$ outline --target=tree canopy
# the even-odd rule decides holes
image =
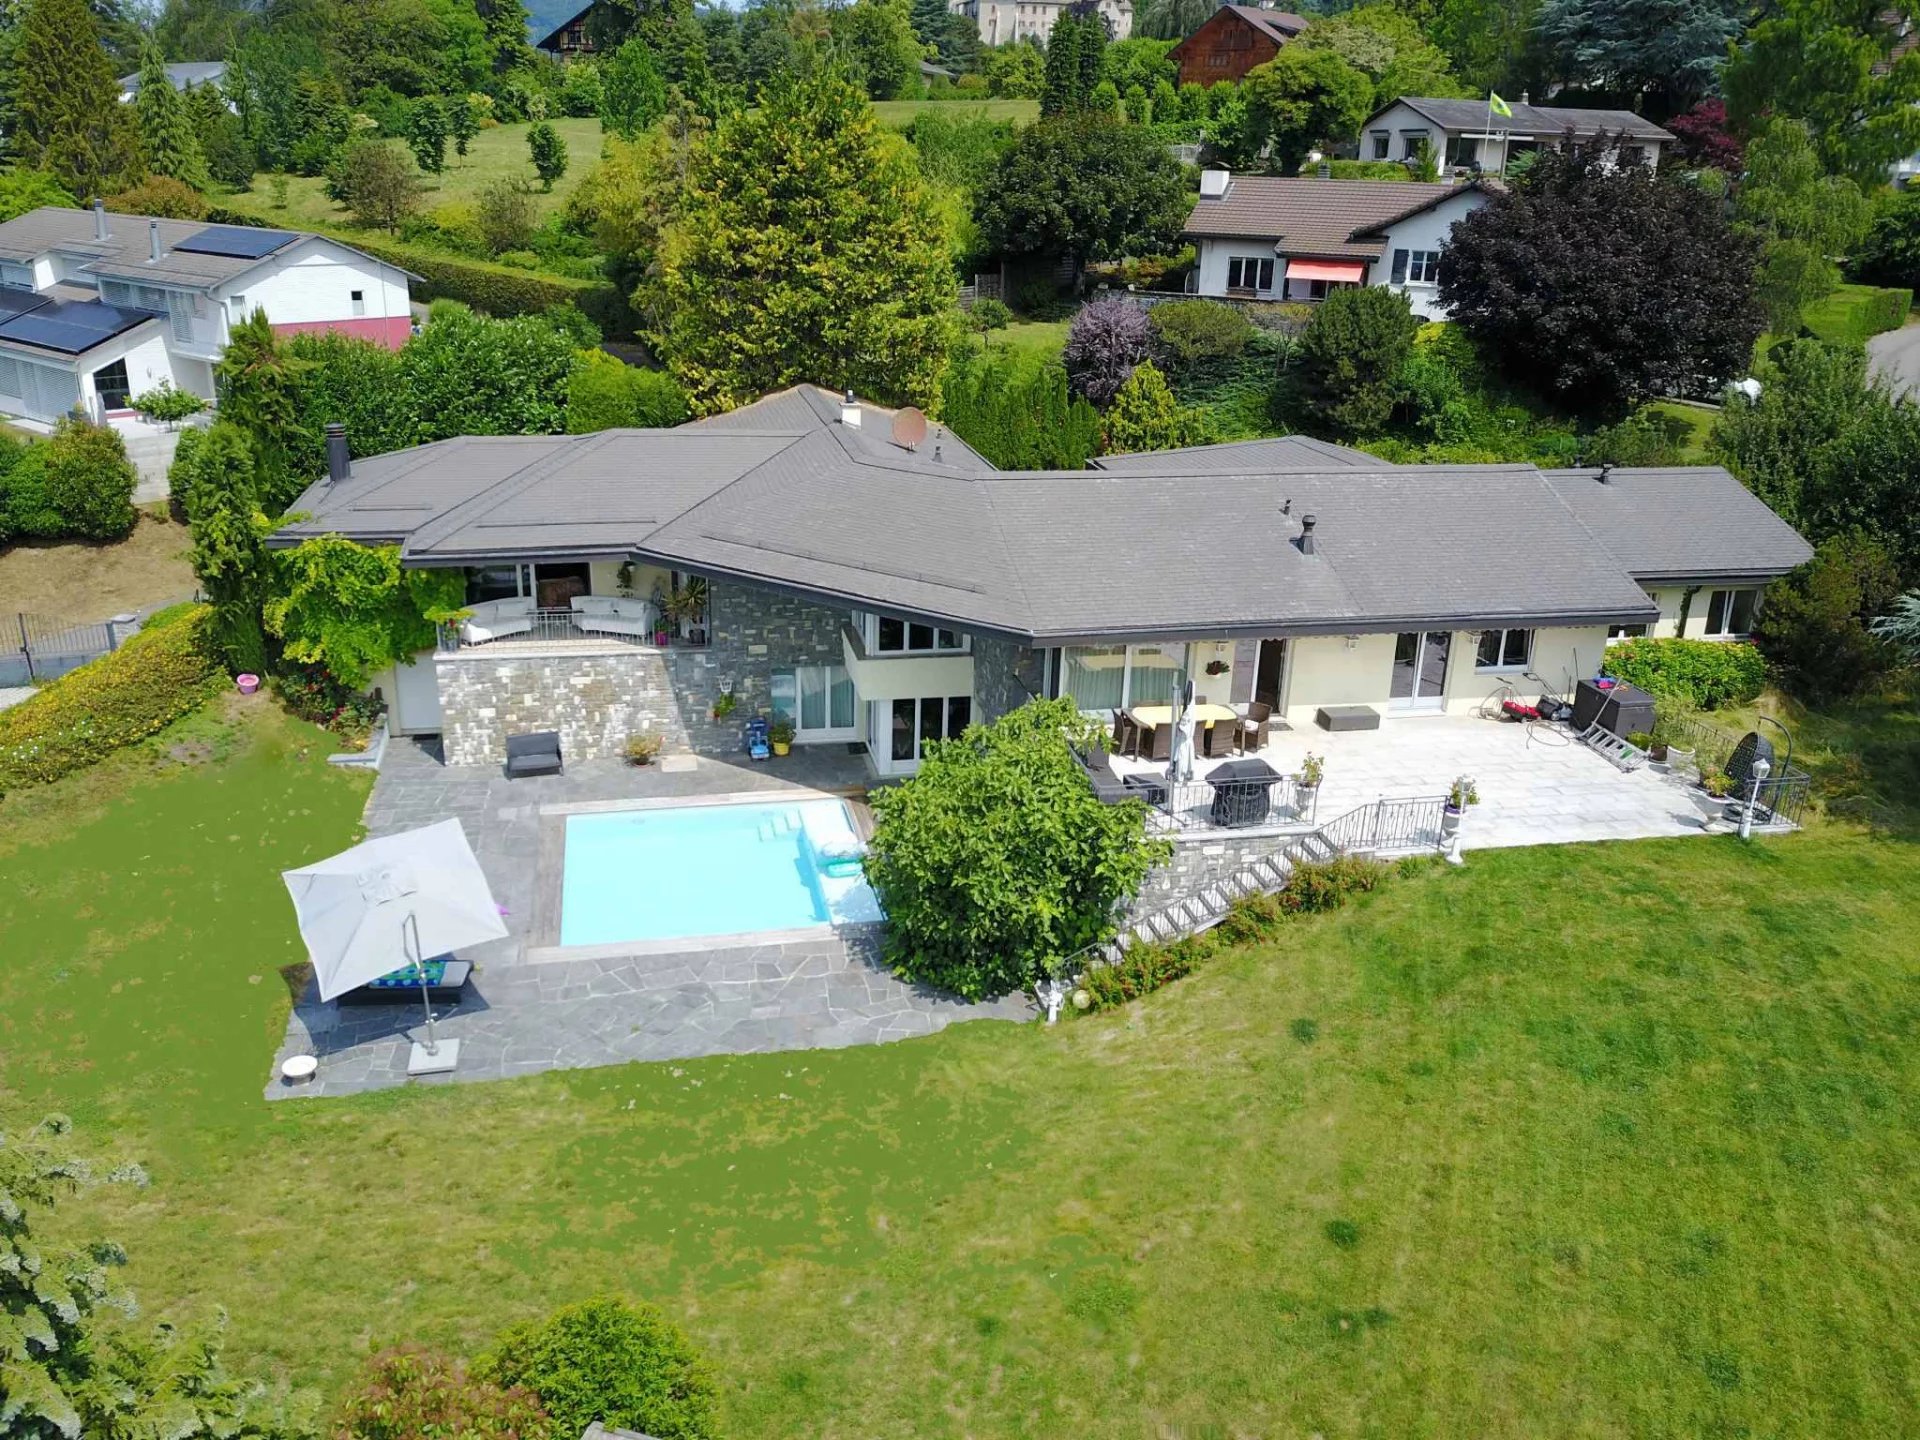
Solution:
[[[168,177],[203,191],[209,184],[207,165],[187,103],[168,78],[158,47],[150,44],[143,48],[139,89],[135,99],[135,112],[146,168],[152,175]]]
[[[1539,34],[1551,51],[1557,72],[1566,83],[1592,95],[1610,97],[1623,108],[1646,109],[1661,117],[1685,109],[1714,89],[1730,42],[1739,34],[1748,8],[1737,0],[1544,0],[1538,20]]]
[[[693,152],[679,213],[662,240],[656,312],[664,317],[663,345],[669,365],[701,413],[727,409],[801,380],[855,388],[888,399],[935,404],[951,336],[954,286],[944,225],[903,141],[881,133],[867,100],[845,79],[825,68],[771,88],[759,110],[736,113]]]
[[[14,133],[8,137],[13,154],[25,167],[50,173],[66,188],[81,197],[117,193],[139,176],[140,145],[131,110],[120,104],[117,80],[102,42],[100,27],[85,0],[28,0],[22,15],[7,82],[13,93]]]
[[[1711,394],[1746,370],[1763,321],[1754,293],[1758,239],[1731,227],[1717,198],[1684,181],[1660,178],[1637,166],[1613,168],[1598,150],[1542,153],[1526,177],[1454,226],[1439,281],[1439,294],[1456,322],[1517,381],[1576,411],[1607,415],[1654,396]]]
[[[1249,71],[1242,85],[1250,123],[1256,134],[1271,142],[1274,168],[1280,174],[1296,174],[1310,151],[1350,139],[1373,108],[1374,86],[1368,75],[1332,49],[1288,45],[1272,60]]]

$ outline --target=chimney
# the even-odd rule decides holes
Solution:
[[[844,427],[859,428],[862,423],[862,413],[853,390],[848,387],[843,396],[840,414],[840,422]]]
[[[1202,171],[1200,179],[1200,195],[1202,199],[1217,199],[1224,198],[1231,184],[1231,171],[1223,167],[1211,167]]]
[[[332,422],[326,424],[324,428],[327,458],[327,478],[330,485],[351,477],[351,465],[347,433],[344,424]]]
[[[1331,169],[1330,162],[1322,160],[1317,168],[1317,175],[1319,179],[1326,180],[1331,179]]]
[[[1526,105],[1530,104],[1530,92],[1523,90],[1520,100],[1521,105]]]
[[[100,241],[105,241],[110,238],[104,203],[103,199],[95,198],[93,203],[95,240]]]
[[[1310,513],[1302,517],[1299,544],[1300,552],[1305,555],[1312,555],[1316,553],[1315,534],[1316,517]]]
[[[161,247],[159,229],[159,221],[155,219],[149,219],[149,251],[148,264],[158,262],[161,257]]]

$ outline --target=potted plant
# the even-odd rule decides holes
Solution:
[[[628,762],[636,766],[647,766],[658,756],[663,744],[662,737],[651,732],[643,731],[629,734],[625,746],[625,755]]]
[[[794,726],[791,720],[783,716],[775,719],[769,727],[768,737],[775,756],[785,756],[789,754],[794,737]]]
[[[1699,781],[1701,788],[1710,796],[1717,799],[1722,799],[1731,795],[1734,788],[1733,780],[1725,771],[1716,767],[1708,767],[1701,770]]]
[[[715,698],[712,708],[712,717],[717,722],[726,720],[737,708],[738,699],[731,690],[723,692]]]
[[[623,598],[633,598],[636,574],[634,563],[630,560],[622,562],[616,572],[616,587],[619,595]]]
[[[1228,661],[1217,659],[1207,662],[1203,671],[1209,676],[1217,676],[1229,673],[1231,667]]]
[[[1447,795],[1443,810],[1441,832],[1443,840],[1450,841],[1456,837],[1461,827],[1467,807],[1479,803],[1479,798],[1474,780],[1466,775],[1455,778]]]
[[[1312,792],[1318,788],[1324,777],[1324,759],[1309,752],[1304,758],[1296,779],[1296,785],[1301,791]]]
[[[708,593],[708,586],[706,580],[690,576],[666,602],[666,611],[671,620],[684,627],[689,644],[705,645]]]

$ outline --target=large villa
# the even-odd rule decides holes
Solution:
[[[1393,466],[1340,446],[1294,437],[1102,459],[1085,472],[1001,472],[942,427],[805,385],[673,430],[616,430],[581,436],[460,438],[348,463],[345,443],[275,543],[329,533],[400,547],[404,566],[462,569],[471,613],[434,651],[379,678],[397,734],[441,734],[449,766],[499,766],[513,733],[557,730],[567,760],[620,755],[630,734],[653,731],[669,752],[737,755],[749,717],[787,718],[798,746],[860,747],[875,776],[911,774],[925,744],[1041,696],[1069,695],[1088,713],[1165,704],[1189,677],[1200,700],[1277,727],[1400,725],[1410,716],[1472,713],[1505,687],[1566,692],[1599,669],[1609,641],[1644,634],[1736,639],[1748,630],[1764,586],[1808,557],[1807,544],[1722,468],[1540,470],[1530,465]]]

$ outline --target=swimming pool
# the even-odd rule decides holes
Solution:
[[[682,806],[575,815],[566,817],[559,942],[564,947],[800,929],[882,919],[878,904],[855,863],[860,847],[849,807],[841,800],[826,799]]]

